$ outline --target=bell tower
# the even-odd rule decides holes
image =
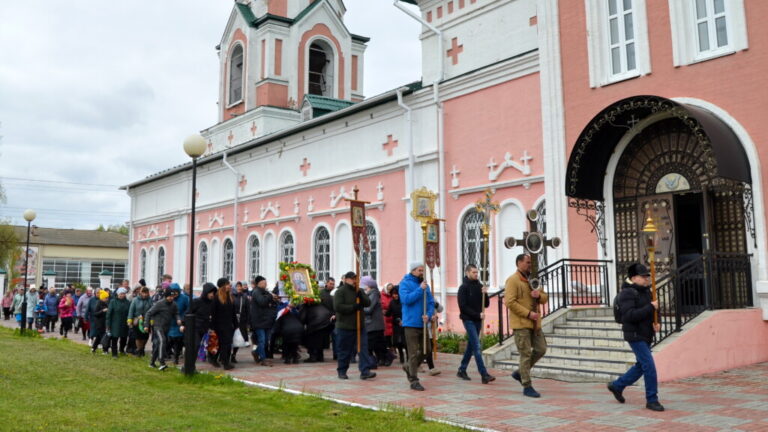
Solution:
[[[344,24],[345,7],[342,0],[237,0],[234,6],[217,49],[220,63],[219,114],[218,124],[203,132],[211,142],[211,151],[217,151],[284,128],[302,121],[301,108],[306,96],[335,100],[340,108],[362,100],[364,55],[368,38],[351,34]],[[232,133],[221,137],[218,131],[224,129]],[[248,128],[237,127],[242,123],[247,123]]]

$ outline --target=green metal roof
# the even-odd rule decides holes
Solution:
[[[256,19],[256,18],[251,9],[248,5],[243,4],[239,3],[235,3],[239,11],[247,23],[252,26]]]
[[[321,96],[315,95],[305,95],[305,99],[309,102],[314,109],[324,110],[329,112],[336,111],[343,109],[354,104],[354,102],[344,100]]]

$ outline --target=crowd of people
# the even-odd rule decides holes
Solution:
[[[33,285],[25,295],[19,288],[6,294],[1,302],[6,321],[12,313],[21,326],[26,303],[26,324],[42,333],[55,331],[60,320],[59,334],[65,338],[72,332],[88,339],[92,352],[111,353],[114,358],[128,353],[143,358],[148,340],[152,340],[151,367],[165,370],[169,360],[178,365],[184,349],[185,319],[193,320],[196,358],[227,370],[234,369],[239,349],[248,347],[255,362],[264,367],[272,367],[275,354],[280,353],[284,364],[299,363],[301,345],[306,349],[306,363],[325,362],[324,350],[330,348],[336,361],[338,378],[346,380],[350,365],[356,361],[362,381],[376,378],[375,368],[390,366],[398,358],[412,390],[424,391],[418,376],[426,361],[431,376],[441,373],[434,367],[431,341],[441,308],[424,279],[424,263],[414,262],[398,285],[389,284],[381,291],[371,276],[358,277],[352,270],[343,275],[337,288],[335,278],[328,278],[320,290],[320,301],[292,305],[279,283],[270,291],[265,277],[257,276],[248,283],[236,282],[233,288],[229,279],[221,278],[214,284],[205,282],[200,296],[193,299],[188,286],[182,288],[166,274],[152,294],[142,279],[132,291],[126,279],[117,290],[67,287],[60,295],[55,288],[37,290]],[[650,345],[659,325],[652,319],[659,303],[649,293],[649,270],[639,263],[630,266],[627,280],[622,287],[614,312],[637,359],[637,364],[607,387],[619,403],[624,403],[623,390],[641,377],[645,379],[647,408],[656,411],[665,410],[658,400],[657,379]],[[531,256],[522,253],[516,259],[516,272],[506,279],[504,301],[509,311],[509,322],[520,357],[519,368],[511,374],[522,386],[525,397],[542,397],[532,386],[531,369],[546,354],[547,344],[541,328],[540,304],[548,301],[548,295],[541,287],[534,289],[530,283]],[[479,281],[477,266],[468,265],[457,295],[460,317],[468,336],[468,344],[456,374],[461,380],[472,380],[466,369],[474,356],[483,385],[495,381],[484,365],[479,340],[486,309],[489,305],[486,286]]]

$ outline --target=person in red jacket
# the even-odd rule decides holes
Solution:
[[[392,316],[388,316],[387,314],[392,298],[391,291],[392,293],[393,283],[388,283],[385,288],[381,292],[380,300],[384,317],[384,336],[388,353],[384,363],[385,366],[389,366],[396,357],[393,351],[393,320]]]

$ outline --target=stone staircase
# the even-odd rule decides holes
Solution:
[[[607,382],[616,378],[625,372],[635,361],[633,353],[623,338],[620,325],[614,322],[611,308],[599,307],[597,308],[577,308],[558,311],[545,319],[543,326],[548,345],[548,352],[535,366],[532,371],[533,377],[550,378],[573,382]],[[514,345],[514,340],[510,338],[504,344],[504,352],[490,353],[495,368],[513,370],[517,368],[519,361],[519,356]]]

